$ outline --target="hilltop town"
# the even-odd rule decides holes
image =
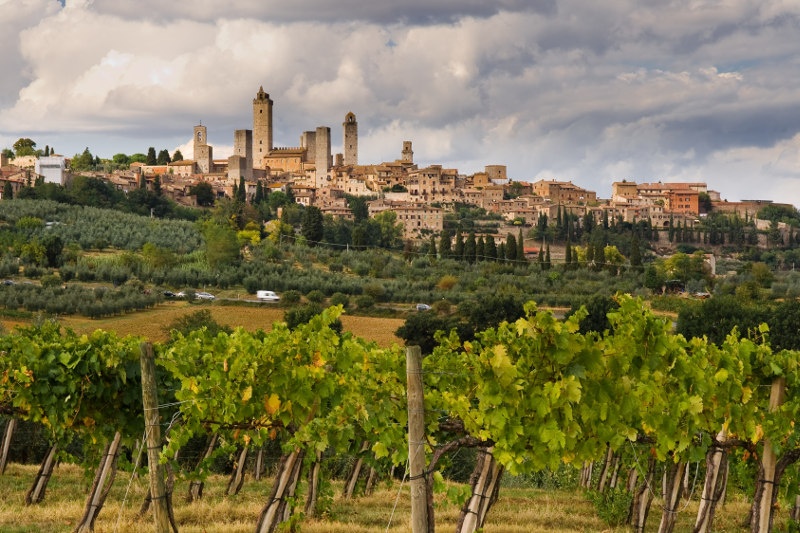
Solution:
[[[252,129],[234,130],[233,135],[233,154],[226,159],[215,159],[206,125],[193,126],[192,159],[185,159],[177,153],[158,164],[136,161],[124,169],[105,170],[100,168],[78,172],[106,180],[124,192],[143,187],[156,188],[179,204],[197,207],[196,185],[203,183],[209,186],[215,198],[234,197],[238,186],[246,187],[245,199],[252,200],[260,187],[264,192],[290,190],[296,202],[305,206],[314,206],[334,217],[353,218],[346,197],[351,196],[368,198],[369,216],[391,209],[404,227],[404,238],[411,240],[442,232],[444,214],[458,204],[473,205],[500,216],[510,224],[532,224],[543,216],[553,221],[561,210],[580,217],[628,222],[647,220],[655,228],[667,228],[670,224],[691,227],[706,213],[712,210],[752,220],[765,205],[791,206],[764,200],[728,202],[702,182],[670,182],[640,183],[624,180],[613,183],[609,196],[605,198],[570,181],[540,180],[533,183],[509,179],[505,164],[487,164],[483,171],[469,175],[435,164],[420,168],[414,161],[412,140],[401,141],[397,160],[363,164],[358,157],[358,123],[354,112],[346,112],[342,125],[343,153],[331,154],[331,127],[322,126],[300,133],[298,147],[275,146],[273,140],[273,101],[261,86],[252,101]],[[23,187],[35,181],[67,185],[76,172],[69,157],[49,153],[10,158],[6,149],[0,159],[0,193],[15,195]]]

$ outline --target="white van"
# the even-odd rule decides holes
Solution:
[[[266,290],[257,290],[256,296],[259,301],[279,301],[280,298],[275,292]]]

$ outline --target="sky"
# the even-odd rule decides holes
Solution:
[[[758,199],[800,204],[800,0],[366,0],[191,0],[0,0],[0,147],[8,147],[24,136],[69,157],[87,148],[104,159],[116,154],[179,149],[190,159],[193,126],[204,124],[216,159],[230,155],[234,129],[252,129],[252,100],[261,85],[273,100],[274,145],[296,147],[301,133],[323,125],[331,127],[333,153],[341,152],[343,117],[352,110],[359,124],[359,164],[399,160],[403,141],[411,141],[417,165],[440,164],[468,175],[495,164],[506,165],[509,178],[521,181],[564,180],[609,197],[612,182],[703,181],[727,200]]]

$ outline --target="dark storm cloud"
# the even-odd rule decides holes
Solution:
[[[117,0],[95,0],[93,6],[99,12],[122,16],[152,18],[159,20],[182,18],[212,21],[221,18],[253,18],[272,23],[284,23],[317,21],[326,23],[349,22],[364,22],[380,24],[416,24],[424,25],[456,22],[465,17],[488,18],[502,11],[553,14],[556,10],[556,0],[392,0],[293,0],[240,0],[234,3],[222,2],[215,0],[195,0],[189,3],[142,0],[135,2],[121,2]]]

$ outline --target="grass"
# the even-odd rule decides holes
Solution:
[[[235,305],[226,305],[218,303],[191,304],[184,301],[173,301],[160,304],[152,309],[99,319],[91,319],[79,316],[59,317],[59,323],[80,333],[86,333],[99,329],[116,332],[121,335],[140,335],[154,342],[166,340],[167,336],[163,328],[179,317],[201,309],[208,309],[214,319],[221,324],[233,327],[241,326],[250,331],[261,329],[269,332],[273,323],[283,321],[285,308],[269,304]],[[393,334],[405,321],[401,318],[391,318],[356,316],[345,313],[341,319],[344,329],[359,337],[376,342],[385,347],[404,342]],[[31,323],[18,319],[3,319],[3,325],[8,331],[19,324]]]
[[[37,466],[11,463],[0,479],[0,532],[70,532],[83,512],[85,493],[89,485],[80,466],[60,464],[52,477],[44,503],[25,508],[22,504],[23,497],[37,470]],[[499,499],[488,515],[485,533],[505,533],[628,532],[630,528],[609,528],[598,518],[592,505],[583,494],[576,491],[504,487]],[[272,479],[255,480],[248,476],[240,495],[229,497],[224,495],[227,477],[214,474],[208,481],[201,501],[187,504],[184,500],[188,484],[180,480],[176,483],[174,504],[179,530],[183,533],[227,532],[252,532],[271,485]],[[325,519],[306,519],[300,529],[305,533],[407,533],[410,529],[410,505],[408,484],[395,481],[379,486],[372,496],[346,500],[340,498],[341,483],[334,483],[335,497]],[[131,477],[130,472],[119,472],[109,497],[97,520],[95,531],[127,533],[152,530],[152,514],[140,519],[136,515],[147,492],[147,477]],[[747,532],[741,525],[747,513],[748,503],[745,498],[734,498],[717,510],[715,532]],[[459,506],[437,497],[436,526],[439,531],[453,531],[459,515]],[[676,531],[691,531],[698,502],[691,501],[681,508]],[[656,531],[660,517],[659,500],[652,504],[647,531]],[[784,520],[776,519],[775,528],[779,530],[786,525]]]

